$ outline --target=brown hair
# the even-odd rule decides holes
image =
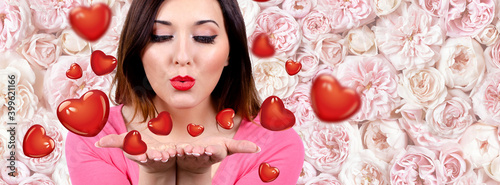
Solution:
[[[141,56],[146,45],[150,42],[155,18],[159,8],[164,0],[134,0],[131,5],[122,31],[117,53],[117,72],[113,80],[113,85],[116,85],[115,100],[115,104],[132,104],[135,108],[134,119],[137,113],[140,109],[144,119],[142,122],[146,121],[148,117],[155,118],[155,108],[151,99],[157,95],[150,85],[145,73],[142,63]],[[220,80],[211,94],[211,97],[214,103],[214,107],[217,112],[225,108],[231,108],[237,113],[241,113],[242,117],[252,121],[257,114],[260,108],[260,101],[257,93],[252,75],[251,62],[249,56],[244,21],[236,0],[217,0],[222,10],[225,25],[230,47],[229,58],[229,65],[224,68]]]

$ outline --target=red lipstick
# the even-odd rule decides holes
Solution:
[[[188,90],[193,87],[195,83],[195,79],[189,76],[185,76],[183,77],[179,75],[180,76],[173,77],[175,78],[170,79],[171,85],[176,89],[181,91],[185,91]]]

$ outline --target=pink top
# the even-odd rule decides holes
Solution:
[[[304,159],[304,147],[301,139],[293,129],[289,129],[282,131],[270,131],[245,119],[243,119],[237,132],[234,137],[235,140],[249,140],[261,147],[262,151],[258,153],[246,154],[239,153],[228,156],[221,163],[215,175],[212,180],[212,184],[221,185],[235,184],[240,185],[271,184],[287,185],[296,183],[301,171]],[[137,163],[125,157],[121,149],[117,148],[98,148],[94,146],[94,143],[104,136],[110,134],[121,134],[127,132],[121,112],[122,105],[110,107],[110,114],[107,123],[101,132],[95,137],[83,137],[69,132],[67,136],[65,148],[67,163],[71,181],[73,185],[119,185],[130,184],[137,185],[139,176],[139,167]],[[265,183],[260,180],[259,173],[259,167],[262,162],[267,162],[272,166],[278,168],[280,172],[278,178],[269,183]],[[260,124],[259,115],[254,121]]]

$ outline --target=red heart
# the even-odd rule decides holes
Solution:
[[[348,118],[354,114],[358,111],[361,105],[361,100],[359,96],[355,91],[351,89],[343,88],[333,76],[325,74],[322,74],[315,79],[312,86],[311,91],[311,105],[313,110],[316,114],[320,120],[327,122],[335,122],[344,120]]]
[[[262,181],[267,183],[268,182],[274,181],[279,175],[279,169],[275,167],[271,167],[268,163],[264,162],[260,164],[259,171],[259,175]]]
[[[91,55],[91,66],[94,73],[100,76],[105,75],[111,72],[115,69],[117,65],[117,61],[116,58],[110,55],[105,55],[102,51],[98,50],[95,50]]]
[[[167,135],[171,132],[173,125],[171,117],[169,113],[165,111],[163,111],[159,113],[157,117],[152,119],[148,122],[148,126],[149,130],[155,134],[160,135]]]
[[[187,129],[188,133],[192,136],[195,137],[201,135],[204,130],[204,127],[202,125],[198,125],[191,123],[189,125],[188,123]]]
[[[279,131],[284,130],[290,128],[294,125],[296,120],[294,114],[289,110],[285,108],[283,102],[279,97],[275,96],[270,96],[262,103],[261,110],[261,125],[265,128],[269,130],[275,131]]]
[[[286,70],[289,75],[294,75],[296,74],[301,70],[302,66],[300,62],[295,62],[292,60],[287,60],[286,63]]]
[[[60,103],[57,109],[57,115],[59,120],[65,128],[74,133],[82,136],[91,137],[95,136],[102,130],[106,123],[108,119],[109,113],[109,101],[107,95],[103,92],[99,90],[90,90],[83,95],[80,99],[69,99],[64,101]]]
[[[257,35],[253,43],[252,50],[253,54],[259,57],[264,58],[273,56],[275,52],[274,46],[271,43],[268,36],[266,34],[262,33],[258,35]]]
[[[53,151],[55,147],[55,143],[53,139],[45,134],[47,133],[43,127],[43,126],[37,124],[32,126],[31,126],[26,133],[24,137],[23,144],[23,151],[26,156],[33,158],[40,158],[48,155]]]
[[[128,132],[124,139],[123,144],[123,151],[131,155],[137,155],[145,153],[147,150],[147,146],[145,142],[143,141],[142,141],[140,133],[136,130],[131,130],[133,131]]]
[[[76,34],[85,39],[89,41],[95,41],[105,34],[111,22],[112,15],[112,11],[106,4],[102,3],[98,3],[90,7],[91,8],[82,6],[74,8],[70,11],[69,16],[69,21],[72,27]]]
[[[234,124],[233,117],[234,119],[235,114],[234,110],[230,108],[227,108],[222,110],[217,114],[216,119],[218,124],[225,129],[229,129],[233,128]]]
[[[66,76],[71,79],[78,79],[82,77],[82,69],[77,63],[73,63],[70,67],[71,68],[66,71]]]

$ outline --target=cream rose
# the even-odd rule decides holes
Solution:
[[[478,80],[482,78],[485,70],[485,63],[483,55],[483,51],[481,45],[469,37],[461,37],[459,38],[449,38],[441,49],[441,59],[437,64],[437,68],[446,79],[446,85],[450,88],[458,88],[469,92],[475,85]]]
[[[62,50],[64,54],[71,55],[82,55],[87,56],[91,54],[91,52],[90,43],[79,37],[74,31],[70,29],[65,29],[60,35],[58,39],[59,41],[58,45],[62,47]]]
[[[252,69],[256,87],[259,93],[261,100],[264,100],[268,97],[272,95],[278,96],[282,99],[289,97],[294,91],[299,81],[297,75],[291,76],[286,72],[285,65],[286,60],[288,60],[284,55],[276,56],[269,58],[258,59],[253,62],[253,69]]]
[[[428,184],[437,185],[440,181],[437,170],[437,160],[436,153],[424,147],[409,145],[406,151],[403,151],[396,156],[392,161],[392,166],[390,170],[390,180],[391,184]]]
[[[309,162],[305,161],[303,163],[303,167],[298,179],[297,184],[306,184],[308,181],[317,176],[317,171]]]
[[[349,49],[349,52],[352,54],[357,55],[374,56],[378,54],[378,50],[377,45],[375,40],[375,36],[373,32],[366,26],[362,26],[364,27],[359,27],[351,30],[350,29],[345,38],[346,40],[346,44]]]
[[[468,157],[471,161],[474,169],[490,164],[493,160],[499,156],[500,150],[500,146],[497,134],[497,127],[496,127],[479,122],[470,126],[465,132],[459,142],[462,147],[467,149],[464,151],[465,157]]]
[[[328,33],[331,29],[329,24],[329,20],[325,12],[315,9],[310,12],[302,19],[300,19],[299,23],[302,28],[303,35],[305,40],[305,42],[309,42],[314,41],[317,39],[319,35]]]
[[[494,44],[498,39],[500,37],[497,29],[494,25],[490,24],[489,24],[480,32],[475,36],[474,37],[478,42],[487,46],[490,46]]]
[[[426,108],[430,107],[434,107],[440,103],[443,102],[447,95],[447,89],[445,85],[445,80],[442,74],[436,69],[432,67],[421,69],[412,69],[404,70],[402,76],[400,73],[399,84],[397,90],[398,94],[409,103],[415,104]]]
[[[17,49],[18,53],[22,54],[27,61],[33,65],[37,65],[45,69],[57,61],[57,60],[61,54],[61,48],[58,44],[57,38],[52,34],[45,34],[37,34],[33,35],[30,39],[25,39],[19,48]]]
[[[340,181],[338,181],[336,177],[330,174],[326,173],[321,173],[321,174],[315,177],[314,177],[307,182],[306,185],[341,185]]]
[[[359,155],[353,155],[347,160],[338,176],[340,181],[342,184],[371,185],[389,185],[388,163],[379,160],[371,150],[364,150],[360,152],[359,151]]]
[[[237,0],[238,4],[239,4],[240,10],[244,19],[246,31],[247,38],[250,37],[253,33],[256,27],[256,20],[258,15],[260,11],[260,8],[257,2],[252,0]]]
[[[315,41],[313,41],[314,50],[319,57],[322,62],[326,64],[328,64],[332,66],[336,66],[342,62],[347,54],[347,48],[344,44],[344,40],[340,35],[336,34],[320,34]]]
[[[481,118],[482,122],[488,124],[496,126],[500,126],[500,105],[499,107],[500,101],[500,71],[492,72],[487,74],[482,82],[478,83],[471,93],[472,103],[474,112]]]
[[[498,182],[500,182],[500,156],[499,156],[495,158],[491,163],[484,166],[483,167],[486,174],[493,179]]]
[[[294,17],[298,19],[302,18],[308,14],[317,4],[317,0],[284,0],[281,8],[288,12]]]
[[[31,20],[31,12],[27,0],[18,0],[14,1],[0,1],[0,52],[11,49],[15,48],[24,39],[28,37],[32,34],[34,30],[34,25],[30,24]]]
[[[400,6],[401,2],[401,0],[373,0],[373,8],[377,16],[387,15],[393,12]]]
[[[486,171],[482,168],[481,168],[477,170],[477,180],[478,184],[483,185],[498,185],[498,181],[496,181],[489,176]]]
[[[377,158],[382,160],[386,162],[390,162],[393,157],[401,151],[405,149],[407,145],[407,138],[405,133],[399,126],[398,121],[381,120],[378,120],[365,123],[361,128],[363,144],[368,150],[372,151]]]

